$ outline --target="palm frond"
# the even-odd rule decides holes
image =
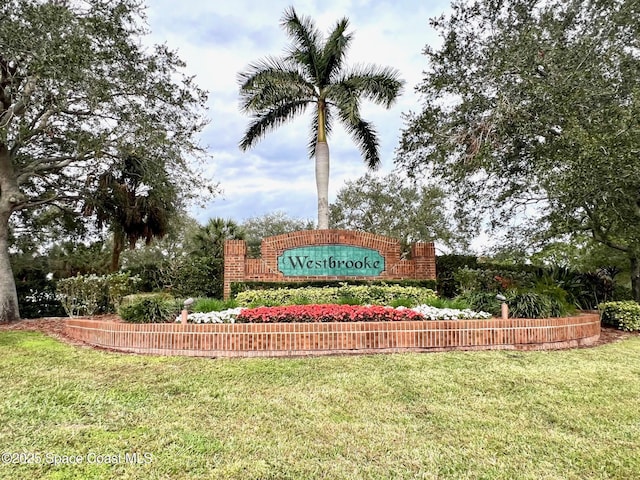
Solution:
[[[390,67],[368,66],[357,67],[334,80],[334,85],[343,85],[343,88],[357,92],[358,96],[382,105],[388,109],[402,92],[404,83],[400,78],[398,71]]]
[[[289,58],[303,67],[311,78],[317,82],[320,76],[321,68],[321,53],[322,35],[310,17],[302,16],[298,16],[293,6],[289,7],[284,12],[281,24],[284,29],[293,40],[293,44],[289,50]]]
[[[378,136],[372,124],[360,118],[356,119],[351,118],[349,112],[339,111],[339,116],[342,122],[354,141],[357,145],[369,169],[374,169],[378,168],[381,162],[379,155],[379,145]]]
[[[243,111],[251,113],[268,110],[279,104],[286,103],[292,100],[311,99],[315,98],[317,94],[314,85],[307,81],[302,71],[295,66],[285,60],[270,57],[249,65],[246,71],[237,75],[240,86],[241,107]]]
[[[350,43],[354,34],[344,34],[349,24],[347,18],[342,18],[336,25],[326,42],[322,53],[320,85],[322,87],[329,85],[336,72],[340,71]]]
[[[328,102],[332,105],[336,106],[340,113],[340,117],[343,122],[356,123],[360,120],[360,93],[354,84],[347,82],[344,82],[332,85],[325,90]]]
[[[244,151],[250,148],[267,133],[274,130],[306,109],[310,102],[307,100],[300,100],[296,101],[291,101],[285,104],[276,105],[272,108],[254,115],[253,120],[240,143],[240,148]]]

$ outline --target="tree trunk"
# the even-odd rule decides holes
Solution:
[[[8,232],[8,223],[10,212],[0,211],[0,323],[13,322],[20,319],[17,295],[14,278],[10,262]]]
[[[329,224],[328,188],[329,178],[329,149],[326,141],[318,141],[316,145],[316,152],[315,167],[318,202],[318,229],[329,229]]]
[[[120,267],[120,255],[124,248],[124,239],[122,235],[118,233],[114,232],[113,235],[113,244],[112,251],[110,268],[110,272],[113,273],[118,272]]]
[[[9,247],[9,219],[13,211],[24,199],[16,185],[9,151],[4,144],[0,143],[0,323],[11,322],[20,320],[17,295],[14,278],[10,262]]]
[[[640,303],[640,259],[636,256],[630,256],[631,284],[633,298],[635,301]]]

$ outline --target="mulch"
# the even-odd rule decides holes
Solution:
[[[14,323],[6,324],[0,324],[0,331],[38,331],[64,342],[73,345],[87,345],[64,335],[64,321],[68,317],[48,317],[36,319],[24,319]],[[578,348],[590,348],[602,345],[621,341],[631,337],[640,337],[640,332],[626,332],[607,326],[602,326],[599,340],[592,345]],[[90,318],[94,320],[121,322],[122,320],[116,315],[103,315],[91,317],[80,317],[83,318]]]
[[[71,345],[88,345],[64,334],[64,321],[69,317],[47,317],[36,319],[23,319],[17,322],[11,323],[0,323],[0,332],[5,331],[35,331],[43,333]],[[122,320],[116,315],[103,315],[91,317],[77,317],[80,318],[92,319],[96,320],[121,322]]]

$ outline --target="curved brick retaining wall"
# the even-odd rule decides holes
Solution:
[[[65,332],[68,336],[94,346],[132,353],[216,357],[298,356],[355,353],[379,353],[421,351],[508,349],[528,350],[565,348],[593,344],[600,337],[600,320],[598,314],[585,314],[566,318],[536,319],[378,322],[348,323],[212,324],[133,324],[81,319],[66,320]]]

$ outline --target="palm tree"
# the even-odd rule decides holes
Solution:
[[[223,294],[224,264],[224,245],[226,240],[242,240],[246,237],[243,229],[232,220],[225,220],[221,218],[211,218],[206,225],[200,227],[191,239],[192,246],[188,261],[199,266],[194,273],[201,272],[207,272],[207,276],[200,281],[201,294],[221,299]]]
[[[222,260],[224,251],[224,244],[227,239],[245,239],[245,232],[237,223],[230,219],[211,218],[205,226],[200,226],[198,230],[193,236],[192,240],[193,246],[192,251],[192,255],[207,256],[213,259]]]
[[[171,181],[169,175],[161,164],[136,155],[126,154],[109,170],[100,175],[97,180],[97,188],[84,199],[84,215],[95,215],[98,226],[108,225],[113,235],[113,241],[110,271],[118,271],[120,266],[120,256],[127,243],[130,249],[134,248],[138,240],[143,239],[147,245],[155,238],[162,238],[169,232],[171,219],[178,214],[179,198],[176,187]]]
[[[401,92],[403,83],[396,70],[384,67],[368,66],[351,69],[345,69],[343,62],[353,35],[347,32],[348,18],[340,19],[326,41],[310,18],[298,15],[291,6],[284,13],[281,24],[293,41],[284,58],[269,57],[250,64],[247,71],[239,74],[240,90],[243,111],[251,114],[253,119],[240,143],[241,150],[247,150],[267,133],[306,110],[312,104],[314,112],[309,149],[310,159],[315,156],[318,199],[318,229],[327,229],[329,216],[328,201],[329,154],[327,138],[331,131],[332,115],[336,115],[357,144],[369,168],[374,169],[380,165],[378,139],[373,125],[360,117],[360,100],[364,98],[389,108]]]

